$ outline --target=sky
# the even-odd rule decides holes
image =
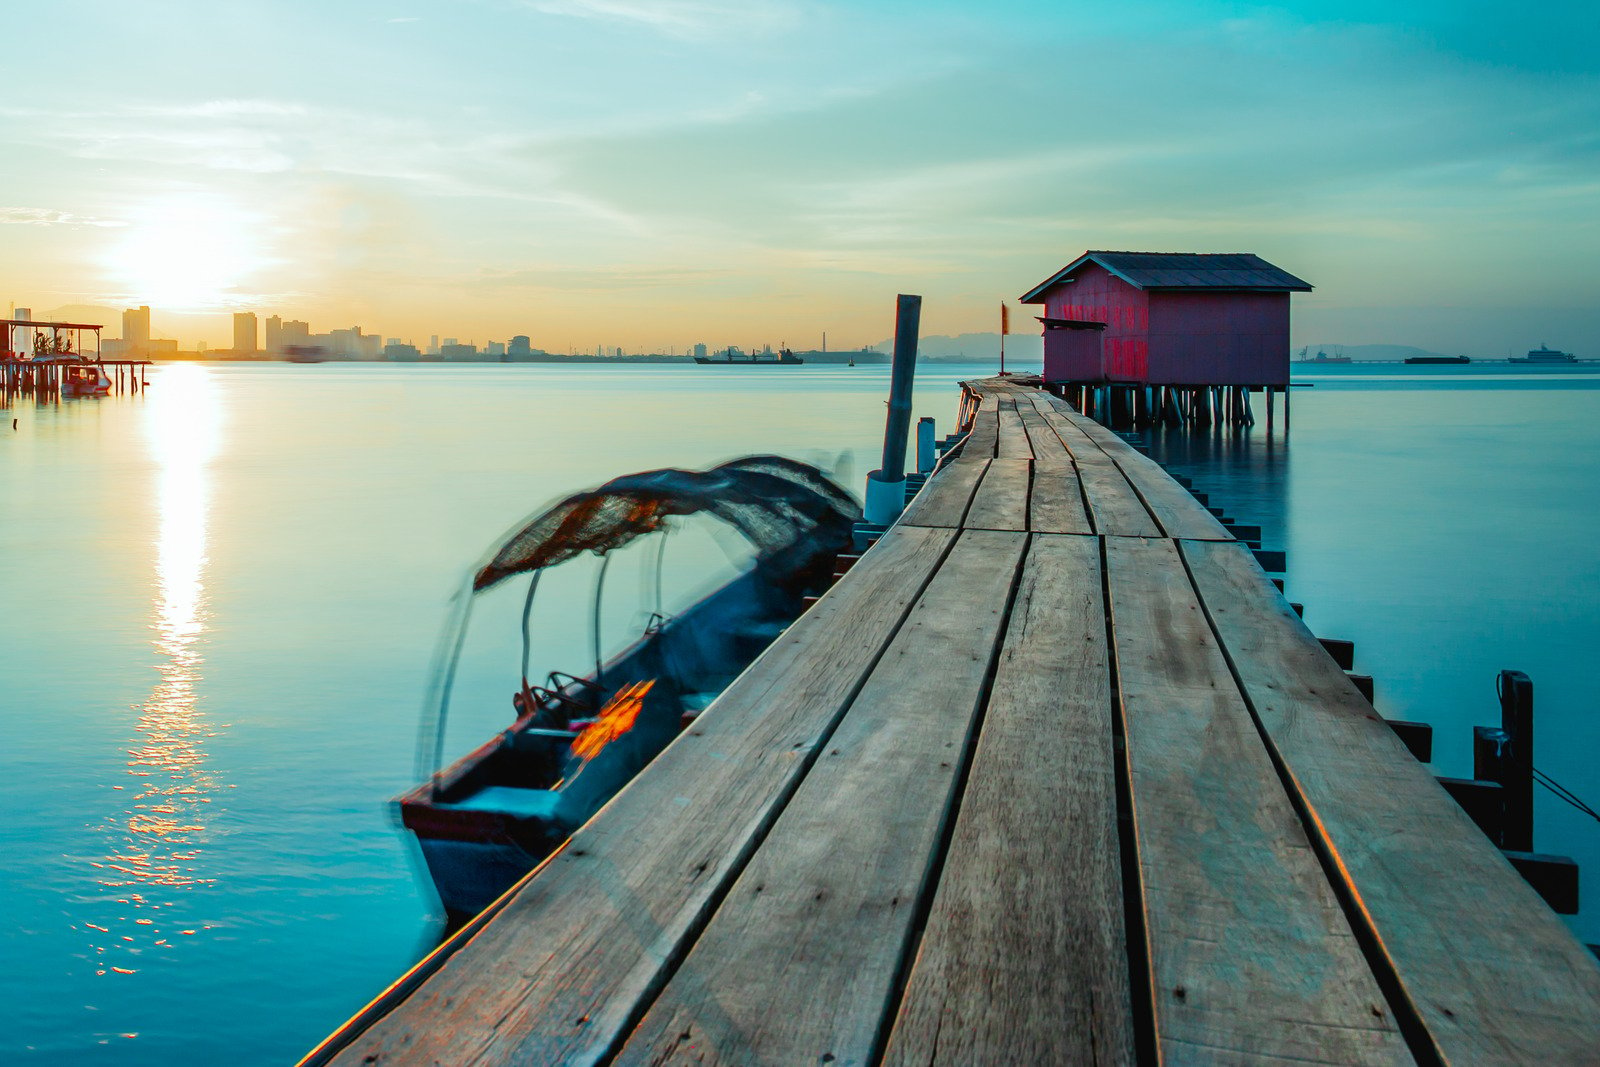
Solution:
[[[897,292],[923,294],[923,333],[997,330],[998,309],[1087,249],[1256,252],[1317,286],[1295,302],[1295,344],[1395,343],[1492,356],[1542,343],[1600,358],[1600,5],[1306,0],[1272,6],[1192,0],[942,2],[767,0],[229,0],[58,0],[10,21],[0,111],[0,298],[35,311],[107,316],[128,305],[152,305],[155,335],[228,346],[232,310],[308,320],[314,332],[350,327],[424,343],[431,334],[483,342],[522,333],[550,351],[762,343],[845,348],[889,336]]]

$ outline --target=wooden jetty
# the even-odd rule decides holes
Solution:
[[[965,387],[964,436],[891,529],[667,750],[547,862],[306,1058],[308,1063],[522,1064],[707,1062],[792,1064],[1321,1063],[1579,1064],[1600,1060],[1600,966],[1398,739],[1289,606],[1245,546],[1153,462],[1052,396],[1003,378]]]
[[[110,384],[110,393],[139,392],[148,386],[147,372],[150,360],[51,360],[47,361],[9,360],[0,362],[0,402],[8,402],[15,397],[27,397],[39,400],[58,400],[63,398],[68,368],[85,366],[97,368],[105,374]]]

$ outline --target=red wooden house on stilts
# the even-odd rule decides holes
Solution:
[[[1265,390],[1271,414],[1271,393],[1287,391],[1289,379],[1289,293],[1311,291],[1311,285],[1250,253],[1214,254],[1088,251],[1020,298],[1023,303],[1043,304],[1045,384],[1085,410],[1121,423],[1162,419],[1253,423],[1248,393]]]

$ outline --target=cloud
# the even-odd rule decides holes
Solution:
[[[83,216],[51,209],[14,207],[0,207],[0,225],[69,226],[81,226],[113,228],[127,226],[124,221]]]
[[[775,32],[795,25],[799,20],[799,10],[795,5],[777,0],[744,0],[740,2],[720,2],[716,0],[525,0],[525,6],[544,14],[630,24],[655,30],[668,35],[686,38],[700,38],[739,34]]]

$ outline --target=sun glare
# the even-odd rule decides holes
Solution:
[[[248,212],[221,198],[202,196],[152,201],[132,213],[130,225],[109,251],[107,267],[128,303],[154,305],[170,311],[198,312],[219,310],[237,302],[239,292],[267,262],[260,249],[259,224]]]

